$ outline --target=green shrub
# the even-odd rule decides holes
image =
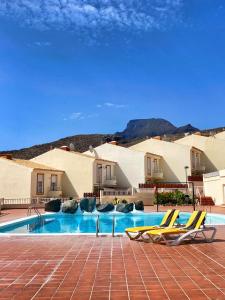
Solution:
[[[166,192],[158,193],[158,204],[161,205],[188,205],[192,204],[192,200],[189,196],[178,190],[173,191],[175,192]],[[157,204],[157,199],[155,196],[154,203],[155,204]]]

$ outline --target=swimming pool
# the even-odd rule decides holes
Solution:
[[[32,235],[43,234],[96,234],[96,226],[98,218],[99,220],[99,234],[112,234],[113,228],[115,233],[118,234],[124,233],[125,228],[129,227],[149,225],[159,225],[162,219],[164,214],[163,212],[147,213],[130,213],[126,214],[120,213],[103,213],[95,214],[97,213],[71,214],[60,213],[44,214],[41,218],[35,217],[29,217],[24,219],[20,219],[0,225],[0,234],[34,234]],[[207,214],[206,224],[211,225],[225,225],[225,215],[215,214]],[[179,224],[185,224],[189,217],[190,213],[181,212],[179,216]]]

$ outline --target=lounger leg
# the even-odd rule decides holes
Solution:
[[[206,242],[207,242],[207,238],[203,230],[202,233],[202,234]]]
[[[216,233],[216,228],[215,227],[211,227],[210,229],[206,230],[207,229],[202,229],[202,231],[201,232],[205,240],[205,241],[209,243],[213,241]],[[206,233],[205,235],[205,231],[210,231],[211,230],[212,232],[212,233],[210,237],[211,238],[207,238]]]
[[[136,240],[140,237],[141,237],[143,233],[141,232],[140,232],[134,236],[133,237],[130,233],[129,235],[129,232],[125,231],[127,235],[130,239],[131,240]]]
[[[213,241],[216,234],[217,230],[215,227],[211,227],[213,228],[210,228],[212,232],[212,234],[210,238],[208,240],[206,237],[206,242],[210,243],[211,242]]]
[[[188,233],[183,234],[169,244],[172,245],[178,245],[184,240],[188,237],[191,237],[192,234],[197,232],[193,231],[189,231],[191,232],[186,232]]]
[[[148,238],[145,238],[142,234],[142,238],[144,242],[149,243],[154,243],[154,240],[152,236],[148,234]]]
[[[160,239],[162,239],[166,244],[168,247],[171,243],[171,241],[167,239],[165,235],[163,234],[160,235]]]
[[[217,229],[215,227],[211,230],[213,231],[212,235],[210,239],[210,241],[213,241],[217,231]]]

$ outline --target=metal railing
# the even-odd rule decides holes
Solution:
[[[155,183],[155,191],[156,203],[157,211],[159,211],[159,205],[158,196],[159,192],[166,192],[165,191],[165,189],[170,190],[177,190],[182,191],[183,189],[185,193],[189,195],[190,195],[191,201],[191,205],[193,206],[193,210],[195,210],[196,203],[195,202],[195,187],[193,182],[157,182],[159,183]],[[160,191],[160,189],[164,189],[162,190]],[[180,186],[180,188],[177,187]]]
[[[100,217],[98,214],[96,222],[96,237],[99,237],[100,227]],[[115,237],[115,216],[113,216],[112,223],[112,237]]]
[[[99,219],[99,215],[97,216],[96,225],[96,237],[100,236],[99,235],[100,228]]]
[[[2,205],[17,205],[30,204],[31,202],[31,198],[3,198],[2,201]]]
[[[41,218],[42,216],[38,209],[35,205],[31,205],[30,207],[29,205],[27,212],[27,216],[31,216],[32,214],[32,209],[38,217]]]
[[[62,198],[63,197],[37,197],[35,198],[4,198],[0,199],[1,209],[6,208],[13,208],[26,207],[32,204],[39,205],[37,206],[42,206],[47,202],[54,199],[60,199],[62,203],[65,201],[69,200],[71,198],[66,197]]]
[[[116,236],[115,235],[115,216],[113,216],[112,229],[112,237]]]
[[[48,190],[51,192],[58,192],[56,191],[60,192],[59,191],[61,192],[62,191],[62,187],[58,186],[50,186]]]
[[[109,191],[105,191],[101,192],[103,193],[103,196],[124,196],[128,195],[128,196],[132,195],[132,190],[130,189],[126,189],[124,190],[119,190]]]
[[[102,181],[102,185],[104,186],[108,185],[111,186],[109,185],[116,186],[117,185],[117,181],[116,178],[113,178],[109,179],[105,179]]]

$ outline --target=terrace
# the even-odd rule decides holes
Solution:
[[[225,242],[224,238],[225,226],[218,226],[218,231],[215,242],[209,244],[201,243],[186,244],[176,247],[168,247],[161,245],[130,241],[127,237],[98,237],[88,236],[14,237],[1,237],[0,268],[0,299],[82,299],[95,299],[99,300],[108,299],[209,299],[225,299]],[[0,223],[27,215],[25,209],[15,209],[13,210],[4,210],[0,218]],[[225,208],[219,207],[212,207],[212,212],[225,214]],[[145,211],[155,211],[156,207],[148,207]],[[182,210],[192,209],[189,207],[182,207]]]
[[[163,175],[163,170],[161,166],[162,162],[162,156],[153,154],[147,153],[146,162],[146,181],[150,181],[153,179],[163,179],[164,173]]]

